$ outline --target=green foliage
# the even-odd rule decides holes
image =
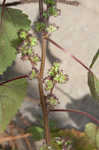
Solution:
[[[46,86],[45,90],[48,91],[52,89],[53,88],[53,84],[52,80],[46,80]]]
[[[47,102],[48,106],[53,108],[55,106],[59,103],[57,97],[53,95],[48,95],[47,98]]]
[[[3,132],[7,127],[7,126],[13,118],[17,112],[21,105],[23,101],[25,96],[26,96],[27,84],[26,79],[18,79],[20,80],[15,80],[9,83],[7,83],[4,85],[0,86],[0,132]]]
[[[54,75],[58,73],[60,65],[58,64],[60,63],[54,63],[49,72],[49,75],[53,77]]]
[[[35,22],[35,31],[37,32],[41,32],[45,30],[46,28],[46,24],[45,24],[42,22]]]
[[[87,125],[86,123],[85,131],[92,141],[95,141],[96,133],[96,125],[92,123],[88,123]]]
[[[33,126],[31,127],[26,131],[32,134],[32,136],[33,140],[38,141],[44,138],[44,129],[38,126]]]
[[[30,23],[31,23],[29,19],[28,20],[28,16],[22,13],[23,12],[17,9],[8,8],[6,9],[5,7],[5,11],[4,14],[2,18],[2,24],[0,24],[0,74],[1,74],[6,70],[8,66],[10,66],[15,59],[16,57],[16,48],[19,41],[18,42],[18,38],[17,31],[21,29],[22,28],[26,30],[29,30],[30,28]],[[1,13],[1,7],[0,9],[0,15]]]
[[[36,77],[37,73],[35,69],[32,69],[31,74],[30,72],[29,79],[31,80]]]
[[[21,29],[18,33],[19,38],[23,40],[26,39],[27,35],[28,32],[25,30]]]
[[[85,132],[87,135],[96,146],[96,148],[98,148],[99,150],[99,126],[98,128],[95,124],[91,123],[88,123],[85,127]]]
[[[96,150],[95,143],[94,145],[86,135],[84,132],[80,132],[74,129],[55,129],[51,132],[51,150],[62,150],[62,149],[70,150],[74,149],[72,150]],[[40,150],[49,150],[50,148],[47,147],[45,143],[44,145],[42,145]]]
[[[52,16],[56,16],[54,17],[58,16],[58,11],[56,7],[49,7],[48,12],[49,15]]]
[[[95,101],[96,99],[98,103],[99,101],[99,81],[97,77],[90,72],[88,72],[88,84],[92,95],[95,99]],[[90,68],[92,68],[97,59],[99,55],[99,50],[98,50],[92,61],[91,66],[90,64]]]
[[[56,4],[55,0],[44,0],[44,1],[46,4],[55,5]]]

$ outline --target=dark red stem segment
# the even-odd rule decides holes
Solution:
[[[88,70],[88,72],[89,72],[93,75],[94,75],[92,71],[89,69],[91,68],[89,68],[82,62],[76,57],[73,55],[68,51],[62,47],[54,41],[49,38],[46,38],[46,40],[50,41],[50,42],[60,49],[66,53],[67,52],[69,52],[69,54],[73,59],[84,67],[84,68]]]
[[[2,6],[1,17],[0,24],[2,24],[2,18],[4,14],[4,12],[6,0],[3,0]]]
[[[50,112],[53,112],[51,111],[56,112],[54,111],[61,112],[69,112],[78,113],[88,117],[89,118],[96,123],[99,124],[99,120],[98,120],[93,116],[86,112],[84,112],[79,110],[71,109],[50,109]]]
[[[24,78],[28,78],[28,75],[22,75],[24,76],[19,76],[15,78],[13,78],[9,80],[0,82],[0,84],[1,86],[9,82],[20,79]]]

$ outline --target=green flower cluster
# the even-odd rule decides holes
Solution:
[[[34,28],[36,32],[41,32],[45,31],[46,27],[46,24],[42,22],[39,21],[34,23]]]
[[[18,46],[18,50],[22,55],[22,60],[27,60],[25,59],[29,60],[32,65],[32,70],[29,74],[29,78],[32,79],[37,76],[38,71],[35,67],[36,64],[37,66],[37,64],[40,60],[40,56],[39,58],[38,54],[36,54],[33,48],[38,44],[37,39],[36,37],[35,37],[31,34],[24,30],[20,30],[18,33],[18,34],[20,41],[20,45]]]
[[[58,83],[65,83],[68,79],[68,75],[64,74],[62,70],[59,70],[59,64],[58,63],[54,63],[50,70],[49,69],[49,74],[53,80],[54,81]]]
[[[21,41],[21,43],[18,48],[19,52],[21,52],[22,56],[28,55],[29,56],[33,54],[33,47],[37,45],[37,38],[33,36],[33,35],[28,33],[28,32],[24,30],[20,30],[18,33],[19,38]]]
[[[44,0],[44,3],[48,4],[53,6],[54,5],[56,4],[55,0]]]
[[[54,95],[48,95],[47,98],[47,103],[49,107],[49,108],[53,108],[59,103],[58,98]]]
[[[56,17],[56,16],[60,15],[61,12],[59,11],[61,10],[56,8],[56,4],[55,0],[44,0],[44,3],[48,6],[46,10],[44,11],[42,15],[43,15],[43,18],[41,22],[41,20],[34,23],[34,28],[36,32],[46,32],[50,33],[56,31],[57,28],[56,25],[49,25],[51,26],[46,25],[46,21],[48,20],[45,20],[49,18],[48,17],[52,16]]]
[[[54,24],[50,24],[46,29],[47,32],[50,33],[55,32],[58,28],[59,27]]]
[[[55,86],[57,83],[61,83],[61,84],[66,82],[68,80],[68,76],[66,74],[65,75],[61,69],[60,71],[60,67],[59,63],[54,63],[50,70],[49,69],[48,76],[44,79],[44,83],[45,91],[48,93],[46,97],[47,103],[49,108],[52,108],[56,106],[59,102],[57,97],[53,94],[53,90]]]

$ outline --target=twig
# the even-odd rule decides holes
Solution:
[[[27,145],[29,150],[33,150],[33,149],[28,139],[26,138],[24,138],[25,141]]]
[[[2,20],[4,13],[5,6],[6,0],[3,0],[2,6],[1,17],[0,24],[2,24]]]
[[[79,110],[71,109],[50,109],[50,111],[56,112],[54,111],[61,112],[69,112],[78,113],[88,117],[89,118],[93,121],[97,123],[98,124],[99,124],[99,120],[98,120],[93,116],[86,112],[84,112]]]
[[[17,136],[12,136],[1,138],[0,139],[0,144],[4,142],[15,140],[22,139],[20,138],[25,138],[29,136],[32,136],[32,134],[28,133],[26,134],[19,135]]]
[[[52,39],[45,37],[45,39],[49,41],[54,45],[66,53],[67,51],[69,53],[70,57],[71,57],[77,62],[80,64],[93,75],[95,76],[93,72],[89,69],[91,68],[89,68],[82,62],[76,57],[73,55],[68,51],[62,47],[54,41]]]
[[[11,6],[15,6],[26,3],[38,3],[39,0],[27,0],[29,1],[25,0],[23,0],[19,1],[9,2],[5,4],[6,7]],[[62,0],[56,0],[56,2],[63,3],[63,4],[76,6],[76,7],[80,5],[80,2],[76,1],[72,1]],[[1,4],[0,4],[1,7],[3,5]]]
[[[3,85],[9,82],[20,79],[24,78],[28,78],[28,75],[22,75],[24,76],[19,76],[6,81],[4,81],[0,82],[0,85]]]

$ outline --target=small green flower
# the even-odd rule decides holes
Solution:
[[[37,44],[37,38],[32,36],[33,35],[29,35],[28,38],[28,39],[30,46],[36,46]]]
[[[30,47],[27,51],[28,56],[29,55],[33,55],[31,54],[33,53],[31,48]]]
[[[46,86],[45,90],[48,91],[52,89],[53,88],[53,84],[52,80],[47,80],[46,82]]]
[[[40,61],[40,58],[38,56],[34,56],[33,58],[33,62],[36,63]]]
[[[54,96],[49,96],[47,100],[47,103],[50,104],[48,105],[53,107],[57,105],[58,101],[56,97]]]
[[[50,33],[53,32],[55,32],[57,29],[58,28],[53,25],[50,25],[50,26],[46,28],[46,31]]]
[[[43,17],[48,18],[49,14],[48,16],[47,12],[43,12]]]
[[[51,76],[55,76],[56,74],[57,72],[58,74],[59,68],[59,63],[54,63],[49,72],[50,77]]]
[[[33,69],[29,76],[30,81],[31,80],[36,77],[37,72],[35,71],[37,70]]]
[[[28,31],[26,31],[22,29],[22,31],[21,29],[18,33],[19,38],[24,40],[25,39],[26,39],[28,33],[26,32]]]
[[[54,17],[58,16],[58,13],[57,8],[52,6],[53,7],[49,7],[48,12],[49,15],[52,16],[56,16]]]
[[[36,22],[35,25],[35,30],[38,32],[43,32],[41,31],[45,30],[46,26],[47,25],[42,22]]]
[[[52,5],[55,5],[56,4],[55,0],[44,0],[44,3]]]
[[[65,83],[65,80],[66,82],[68,78],[67,75],[64,74],[61,72],[55,75],[57,76],[53,77],[55,78],[53,79],[59,83]]]

